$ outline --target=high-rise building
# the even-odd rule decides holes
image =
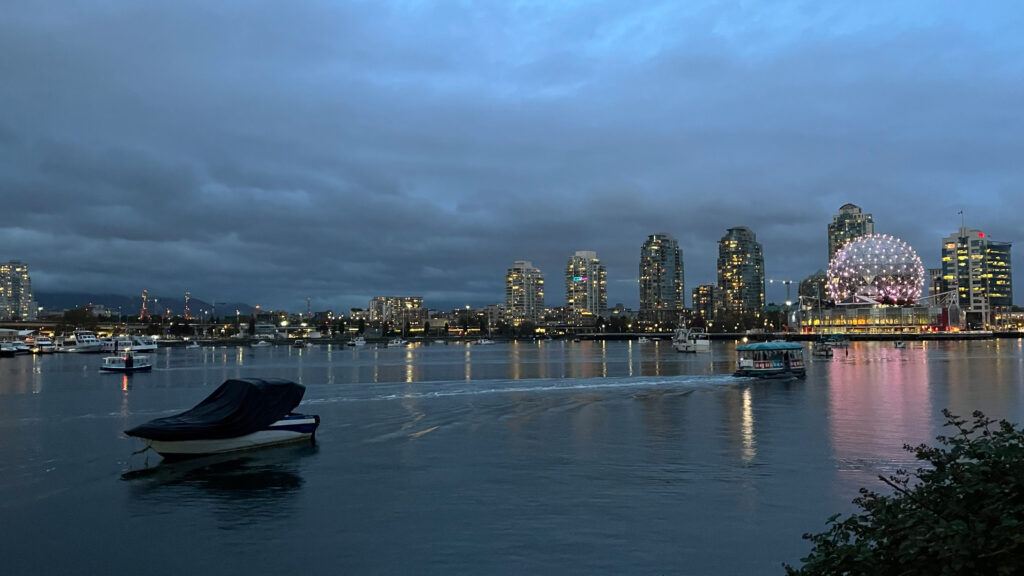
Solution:
[[[603,316],[607,308],[606,275],[606,268],[601,264],[595,251],[577,251],[573,256],[569,257],[565,272],[566,290],[566,306],[571,324],[579,326],[590,323],[599,316]]]
[[[840,208],[838,214],[834,215],[832,221],[828,226],[828,258],[830,262],[837,252],[849,241],[859,237],[874,234],[873,218],[871,214],[864,214],[861,208],[853,204],[847,203]]]
[[[37,305],[34,299],[31,283],[28,271],[28,266],[15,259],[5,264],[0,264],[0,296],[0,318],[19,320],[37,320]]]
[[[961,226],[958,232],[943,239],[942,250],[942,281],[946,290],[956,290],[960,309],[966,314],[966,322],[978,325],[990,325],[992,309],[1012,307],[1012,284],[1011,243],[990,240],[983,232]]]
[[[683,313],[685,305],[684,296],[684,276],[683,255],[676,239],[667,233],[657,233],[649,236],[642,246],[639,268],[640,320],[650,324],[676,322]]]
[[[713,320],[716,300],[719,296],[717,286],[709,284],[707,285],[700,285],[692,290],[692,305],[694,317],[700,317],[707,321]]]
[[[513,267],[508,269],[506,275],[506,317],[515,327],[527,321],[537,323],[542,316],[544,311],[544,282],[541,270],[534,268],[531,261],[515,261]]]
[[[743,227],[729,228],[719,243],[719,255],[717,263],[718,287],[721,293],[721,311],[740,314],[759,314],[765,306],[765,285],[763,253],[761,244],[756,241],[756,236],[749,228]]]

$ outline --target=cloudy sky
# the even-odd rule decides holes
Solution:
[[[640,245],[652,232],[672,233],[684,251],[686,288],[715,281],[717,242],[730,226],[749,226],[763,245],[768,279],[799,280],[827,265],[826,226],[841,205],[851,201],[874,215],[877,231],[901,237],[916,249],[927,267],[938,265],[941,239],[965,222],[996,239],[1019,243],[1024,200],[1024,5],[1019,2],[794,2],[608,1],[604,2],[156,1],[49,2],[7,0],[0,16],[0,257],[28,263],[35,290],[174,294],[293,310],[361,307],[374,295],[421,295],[431,309],[503,302],[505,270],[517,259],[530,260],[547,275],[547,305],[564,304],[563,266],[574,250],[595,250],[608,269],[609,302],[636,306]],[[778,283],[768,289],[768,300],[784,300],[786,289]],[[1015,247],[1014,266],[1024,271],[1023,245]],[[1024,303],[1024,278],[1018,278],[1015,303]]]

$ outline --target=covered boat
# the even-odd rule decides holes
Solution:
[[[104,357],[100,370],[110,372],[121,372],[128,373],[142,371],[148,371],[152,369],[152,364],[148,355],[135,354],[131,349],[123,351],[120,355]]]
[[[204,400],[193,408],[178,415],[155,419],[126,431],[127,435],[141,438],[150,447],[166,458],[178,458],[221,453],[306,440],[315,441],[315,433],[320,421],[318,416],[292,413],[301,401],[305,390],[304,386],[287,380],[246,378],[227,380]]]
[[[804,358],[804,347],[800,343],[779,341],[746,344],[737,346],[738,360],[735,376],[749,376],[766,378],[803,377],[806,372],[806,366]]]

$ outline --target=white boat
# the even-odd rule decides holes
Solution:
[[[309,342],[302,339],[296,339],[292,345],[295,348],[310,348],[314,345]]]
[[[16,355],[16,349],[13,343],[8,341],[0,341],[0,357],[12,357]]]
[[[819,340],[813,343],[811,352],[812,356],[819,357],[825,357],[830,358],[834,356],[834,351],[831,345],[827,342]]]
[[[101,339],[101,351],[110,354],[116,354],[119,352],[133,348],[133,341],[127,334],[118,336]]]
[[[131,335],[132,345],[132,350],[139,352],[151,352],[157,350],[158,346],[156,339],[150,336],[138,335]]]
[[[399,337],[388,340],[387,347],[401,347],[407,345],[409,342]]]
[[[185,347],[185,349],[200,349],[202,348],[200,344],[196,341],[190,341]]]
[[[749,376],[763,378],[784,378],[803,377],[806,373],[806,364],[804,358],[804,346],[795,342],[773,341],[740,345],[736,348],[738,356],[736,376]]]
[[[435,339],[434,342],[434,344],[446,344],[447,342],[445,340],[441,339]]]
[[[13,347],[16,355],[26,355],[32,353],[31,347],[25,342],[16,340],[11,343]]]
[[[266,340],[258,340],[258,341],[251,344],[251,347],[255,348],[268,347],[272,346],[272,344]]]
[[[894,342],[894,344],[895,348],[900,349],[902,349],[906,347],[906,342],[901,340],[898,340]]]
[[[50,338],[45,336],[36,336],[30,345],[33,352],[39,354],[48,354],[56,351],[56,346]]]
[[[58,350],[62,352],[89,353],[98,353],[102,352],[102,343],[91,330],[75,330],[72,335],[64,338],[60,344]]]
[[[352,339],[348,341],[347,346],[365,346],[366,342],[365,338],[361,336]]]
[[[679,352],[689,353],[704,352],[709,352],[711,349],[711,344],[706,333],[701,328],[680,328],[675,330],[672,342],[673,348]]]
[[[476,341],[477,346],[478,345],[492,345],[496,342],[488,338],[481,338]]]
[[[646,343],[650,342],[650,339],[646,337],[642,336],[638,338],[637,342],[640,343]]]
[[[123,372],[128,373],[142,371],[147,371],[152,369],[152,363],[147,355],[136,354],[131,350],[127,350],[118,355],[104,357],[100,370],[111,372]]]
[[[315,433],[320,421],[319,416],[292,413],[301,401],[305,388],[293,382],[274,379],[233,379],[225,382],[204,400],[190,410],[174,416],[156,419],[126,431],[127,435],[140,438],[150,447],[168,459],[183,458],[238,451],[300,441],[315,441]]]

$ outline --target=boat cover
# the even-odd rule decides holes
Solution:
[[[161,441],[176,441],[232,438],[252,433],[267,427],[288,414],[301,402],[305,389],[302,385],[284,379],[266,379],[247,378],[227,380],[204,400],[191,409],[178,415],[155,419],[126,431],[126,435]]]

